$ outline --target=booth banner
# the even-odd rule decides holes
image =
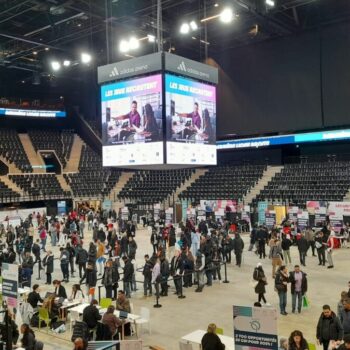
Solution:
[[[173,224],[173,219],[174,209],[171,207],[165,210],[165,223],[168,225]]]
[[[187,218],[188,220],[192,220],[195,221],[196,219],[196,212],[195,208],[187,208]]]
[[[276,223],[276,212],[273,210],[269,210],[265,212],[265,223],[268,228],[272,228]]]
[[[122,220],[129,220],[129,211],[128,207],[123,207],[122,209],[121,207],[121,212]]]
[[[265,224],[266,220],[265,214],[267,210],[268,206],[268,202],[266,201],[261,201],[259,202],[258,203],[258,218],[259,224]]]
[[[187,214],[188,202],[186,200],[182,200],[181,202],[182,212],[182,221],[185,221],[186,219]]]
[[[218,219],[222,224],[225,216],[225,209],[223,208],[219,208],[215,210],[215,218],[216,222]]]
[[[250,206],[248,205],[244,205],[241,217],[241,219],[247,221],[250,225]]]
[[[334,232],[339,233],[343,227],[344,223],[343,218],[343,216],[339,217],[340,216],[336,216],[330,215],[329,218],[330,224],[334,231]]]
[[[158,203],[156,204],[154,204],[154,221],[158,221],[160,218],[160,204]]]
[[[234,346],[235,350],[252,350],[261,349],[278,350],[277,320],[277,311],[273,308],[249,307],[247,306],[233,306],[234,340]]]
[[[344,216],[350,216],[350,202],[328,202],[328,212],[330,223],[333,228],[335,232],[339,233],[340,231],[343,226]]]
[[[64,200],[62,201],[57,201],[57,215],[65,215],[66,213],[66,201]]]
[[[323,201],[307,201],[307,211],[308,211],[310,215],[314,215],[315,217],[314,223],[317,227],[320,224],[324,223],[326,221],[327,209],[327,202]]]
[[[12,312],[16,311],[17,307],[18,293],[18,280],[19,270],[17,264],[13,264],[3,263],[2,266],[2,292],[3,298],[6,302],[9,310]]]
[[[197,211],[197,224],[202,220],[204,220],[205,222],[206,218],[206,211],[200,208],[198,208]]]
[[[288,217],[289,221],[294,222],[292,223],[296,223],[298,218],[299,207],[295,206],[291,207],[289,207],[288,210]]]
[[[305,230],[309,225],[309,213],[308,211],[304,211],[300,210],[297,217],[298,226],[301,230]]]
[[[283,221],[286,217],[286,207],[283,205],[276,205],[274,206],[274,210],[276,213],[276,223],[277,225],[281,225]]]
[[[102,203],[102,209],[104,210],[108,210],[106,211],[112,210],[112,201],[110,200],[104,200]]]

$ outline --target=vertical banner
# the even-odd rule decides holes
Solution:
[[[168,225],[173,224],[173,215],[174,211],[172,207],[171,207],[167,209],[166,208],[165,215],[165,223]]]
[[[265,224],[266,220],[265,219],[265,213],[268,207],[268,202],[266,201],[260,201],[262,202],[258,202],[258,218],[259,224]]]
[[[198,225],[201,220],[206,220],[206,211],[200,208],[197,208],[197,223]]]
[[[329,202],[328,205],[328,212],[330,223],[333,228],[335,232],[340,232],[341,229],[343,225],[344,216],[349,216],[350,214],[350,202]]]
[[[160,204],[158,203],[156,204],[154,204],[154,221],[158,221],[160,218]]]
[[[286,207],[281,205],[276,205],[275,204],[274,209],[276,213],[276,223],[277,225],[281,225],[282,221],[286,218]]]
[[[102,203],[102,209],[107,211],[112,210],[112,201],[110,200],[104,200]]]
[[[288,217],[289,221],[294,223],[295,224],[297,223],[299,208],[300,207],[294,206],[293,207],[289,207],[288,210]]]
[[[269,210],[265,212],[265,223],[268,228],[272,228],[276,223],[276,212],[273,210]]]
[[[326,221],[327,207],[327,203],[324,201],[307,201],[307,210],[309,213],[309,215],[314,215],[315,217],[315,225],[318,226]]]
[[[12,313],[16,312],[17,308],[18,292],[18,275],[19,273],[17,264],[13,264],[3,263],[2,266],[2,293],[4,301],[6,301],[8,308]]]
[[[307,211],[299,210],[297,218],[298,226],[301,230],[305,230],[309,224],[309,212]]]
[[[182,200],[181,202],[182,210],[182,221],[185,221],[187,216],[187,212],[188,204],[186,200]]]
[[[223,220],[225,216],[225,209],[223,208],[217,208],[215,211],[215,218],[216,222],[218,220],[221,222],[219,223],[223,223]]]
[[[124,207],[121,209],[122,219],[123,220],[129,220],[129,211],[128,207]]]
[[[196,212],[195,208],[187,208],[187,210],[186,215],[188,220],[193,220],[195,223],[196,217]]]
[[[271,308],[252,307],[242,306],[233,306],[234,339],[235,350],[251,350],[261,349],[278,350],[277,322],[277,314],[275,309]]]

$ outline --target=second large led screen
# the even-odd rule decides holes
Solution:
[[[103,131],[102,135],[103,147],[103,166],[125,166],[159,164],[163,164],[164,160],[163,152],[162,99],[162,75],[157,75],[110,84],[101,87],[102,115],[102,121]]]
[[[216,153],[216,90],[215,86],[198,82],[188,79],[167,74],[165,78],[166,106],[167,160],[167,164],[171,164],[216,165],[217,160]]]

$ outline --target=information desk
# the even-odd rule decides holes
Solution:
[[[186,335],[181,338],[184,341],[191,343],[200,345],[203,337],[206,332],[207,331],[201,330],[197,330],[193,332]],[[231,337],[222,335],[218,335],[221,341],[225,346],[225,350],[234,350],[234,339]]]

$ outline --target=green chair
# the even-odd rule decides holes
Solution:
[[[41,322],[42,320],[45,321],[47,329],[47,333],[49,329],[49,325],[51,321],[49,314],[49,312],[47,308],[41,307],[39,309],[39,325],[38,327],[40,330],[41,326]]]
[[[102,309],[106,309],[107,308],[111,305],[112,305],[112,299],[110,298],[102,298],[100,301],[100,306]]]
[[[316,344],[312,343],[308,343],[309,347],[309,350],[316,350]]]
[[[215,333],[221,335],[223,335],[224,334],[223,329],[224,328],[216,328],[216,329]]]

